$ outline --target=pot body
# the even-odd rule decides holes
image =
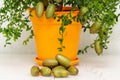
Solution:
[[[60,47],[60,43],[59,43],[58,39],[60,36],[59,32],[59,28],[61,24],[61,22],[57,22],[57,20],[52,19],[54,18],[46,19],[45,14],[45,12],[41,18],[38,18],[35,13],[35,10],[33,10],[31,14],[33,15],[30,18],[32,22],[34,34],[36,44],[37,56],[35,59],[36,62],[41,65],[42,64],[42,60],[46,59],[47,58],[55,58],[56,54],[62,54],[66,56],[71,59],[72,63],[72,65],[76,64],[79,61],[77,57],[78,46],[79,44],[81,31],[82,27],[80,23],[78,22],[72,22],[72,24],[67,26],[66,25],[66,29],[64,35],[64,39],[63,44],[65,47],[62,52],[59,52],[57,48]],[[60,15],[63,14],[67,14],[64,12],[57,12],[56,14]],[[77,12],[74,12],[73,15],[77,15]]]

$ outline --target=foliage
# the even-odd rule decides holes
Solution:
[[[61,47],[58,48],[59,51],[62,51],[65,47],[63,43],[64,39],[64,32],[66,28],[64,27],[67,25],[71,24],[72,22],[72,20],[77,20],[77,22],[81,22],[83,27],[83,29],[84,33],[87,29],[90,29],[92,24],[96,22],[98,22],[101,24],[99,30],[94,34],[97,34],[97,36],[95,40],[97,40],[101,41],[101,44],[105,50],[107,47],[107,45],[109,42],[108,38],[109,40],[110,35],[112,32],[113,27],[116,23],[118,20],[118,16],[119,18],[120,14],[115,14],[117,7],[116,6],[120,5],[120,0],[64,0],[60,3],[56,3],[55,0],[48,0],[48,2],[50,3],[62,5],[64,4],[64,6],[72,6],[72,8],[70,12],[68,15],[66,15],[56,16],[56,15],[52,18],[58,19],[58,21],[62,20],[62,22],[59,31],[61,35],[62,36],[58,38],[59,43],[60,41]],[[35,7],[40,0],[4,0],[4,6],[0,8],[0,33],[4,35],[6,37],[6,41],[5,47],[7,44],[11,44],[11,40],[12,40],[16,41],[20,36],[21,38],[21,33],[25,30],[30,32],[31,33],[23,43],[26,44],[29,40],[29,39],[33,38],[33,35],[32,26],[29,25],[30,22],[28,17],[32,15],[26,15],[26,11],[29,7],[31,8],[35,8]],[[70,18],[72,19],[68,19],[68,17],[71,13],[71,11],[77,10],[76,9],[80,11],[80,13],[76,16]],[[88,51],[86,50],[90,47],[94,48],[94,43],[93,43],[89,45],[91,46],[87,46],[82,50],[80,50],[78,51],[83,53]],[[3,26],[4,23],[7,23],[6,26]],[[47,1],[47,0],[43,0],[43,1]],[[57,17],[59,18],[56,18]]]

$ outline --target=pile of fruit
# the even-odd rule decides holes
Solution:
[[[34,76],[39,76],[40,75],[45,76],[49,76],[53,75],[55,77],[60,77],[58,78],[67,77],[70,75],[68,74],[73,75],[77,75],[79,71],[78,70],[75,66],[71,66],[71,60],[67,57],[63,55],[59,54],[57,54],[55,58],[56,59],[52,59],[50,58],[46,59],[42,62],[42,66],[40,69],[39,66],[32,66],[31,71],[31,75]]]

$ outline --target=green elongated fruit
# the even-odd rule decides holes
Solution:
[[[55,10],[55,5],[54,4],[50,4],[47,6],[46,13],[46,18],[50,18],[53,17]]]
[[[82,16],[86,13],[88,12],[88,8],[86,7],[82,7],[80,10],[80,16]]]
[[[63,1],[61,0],[54,0],[55,2],[60,3]]]
[[[51,74],[51,69],[48,67],[42,67],[41,70],[41,75],[46,76],[50,76]]]
[[[72,75],[77,75],[79,71],[75,66],[70,66],[68,69],[69,73]]]
[[[66,77],[70,74],[69,73],[67,70],[63,69],[62,69],[56,68],[58,69],[54,69],[53,72],[54,77],[57,77],[61,78]]]
[[[57,66],[53,68],[52,71],[53,71],[57,69],[65,69],[65,67],[61,66]]]
[[[49,59],[51,58],[43,60],[42,65],[45,66],[50,67],[50,68],[54,67],[58,65],[58,61],[54,59]]]
[[[31,71],[31,75],[34,76],[38,76],[40,72],[40,71],[39,67],[35,66],[32,66]]]
[[[100,22],[96,22],[92,24],[90,28],[90,33],[93,34],[99,32],[100,26],[101,28],[101,23]]]
[[[67,68],[68,67],[71,65],[71,60],[67,57],[61,54],[57,54],[56,56],[56,60],[60,63],[59,64]]]
[[[97,40],[95,40],[94,44],[94,48],[97,54],[97,55],[101,55],[103,51],[103,47],[101,43],[101,41]]]
[[[37,3],[36,8],[36,16],[40,18],[43,14],[44,10],[44,6],[43,2],[39,1],[41,2]]]

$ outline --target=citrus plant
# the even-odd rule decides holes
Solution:
[[[118,16],[119,18],[120,14],[115,14],[118,5],[120,5],[120,0],[5,0],[3,1],[3,5],[0,9],[0,33],[4,35],[6,38],[5,43],[6,41],[5,46],[8,44],[11,44],[12,39],[13,40],[15,41],[21,37],[21,33],[25,30],[25,31],[29,31],[31,33],[23,43],[26,44],[28,43],[30,39],[34,36],[32,28],[33,27],[28,24],[30,23],[29,16],[33,16],[31,14],[27,15],[26,15],[28,7],[29,9],[30,7],[32,12],[32,9],[36,9],[36,15],[40,18],[45,10],[46,12],[46,18],[53,18],[58,20],[56,21],[62,21],[59,30],[61,37],[58,37],[58,40],[61,45],[62,46],[58,48],[59,51],[63,51],[65,47],[63,43],[64,41],[64,33],[66,29],[66,26],[71,24],[73,20],[74,21],[79,22],[82,24],[83,31],[89,30],[90,32],[90,34],[96,34],[97,36],[94,41],[95,42],[87,45],[83,50],[79,50],[79,53],[85,53],[89,47],[94,48],[97,54],[100,55],[103,51],[103,49],[107,49],[107,44],[109,43],[109,39],[110,35],[112,32],[113,27],[116,23],[118,20]],[[66,11],[68,11],[70,12],[66,15],[63,14],[59,16],[55,14],[55,12],[64,10],[63,9],[63,7],[67,7],[66,6],[72,7]],[[78,10],[79,11],[78,15],[74,16],[71,16],[71,12]],[[6,23],[6,25],[3,24]]]

